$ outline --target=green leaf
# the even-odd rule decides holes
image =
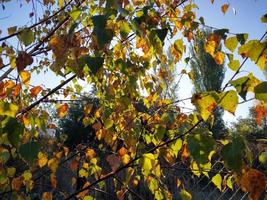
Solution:
[[[217,175],[213,176],[211,181],[212,181],[217,188],[221,191],[222,189],[222,178],[220,174],[215,174]]]
[[[93,16],[92,19],[94,27],[93,34],[96,36],[98,45],[99,48],[102,49],[106,46],[105,45],[111,41],[113,37],[113,31],[111,30],[106,29],[106,27],[107,17],[104,15],[95,15],[97,16]]]
[[[104,124],[104,128],[107,129],[109,129],[113,126],[114,122],[114,121],[110,119],[106,119],[108,120],[105,120]]]
[[[267,23],[267,13],[261,17],[261,22],[266,23]]]
[[[233,114],[234,114],[238,104],[238,97],[236,91],[232,90],[225,92],[220,94],[221,102],[220,100],[219,106],[220,106],[224,109]]]
[[[155,31],[158,37],[161,41],[163,43],[168,32],[168,29],[166,28],[162,28],[164,29],[156,29]]]
[[[237,71],[240,66],[240,64],[239,60],[233,60],[228,63],[229,68],[233,70],[233,71]]]
[[[230,84],[236,88],[236,90],[241,97],[245,100],[246,100],[246,95],[248,91],[250,91],[254,92],[254,87],[258,85],[260,82],[251,72],[249,75],[242,77],[232,81],[230,81]]]
[[[35,38],[34,39],[34,34],[32,30],[30,29],[23,29],[21,33],[17,36],[20,41],[26,46],[30,45],[34,40]]]
[[[81,10],[79,10],[75,8],[70,12],[70,14],[71,18],[75,21],[78,19],[81,14]]]
[[[2,121],[3,132],[7,133],[7,137],[10,143],[11,144],[16,147],[18,147],[18,144],[20,140],[20,136],[23,134],[24,130],[24,128],[15,118],[7,117],[6,119]]]
[[[200,17],[199,20],[201,24],[205,25],[205,22],[203,17]]]
[[[238,34],[236,35],[238,42],[242,45],[245,43],[248,38],[248,34],[244,33],[242,34]]]
[[[31,165],[36,158],[37,158],[39,151],[41,147],[41,145],[39,143],[35,142],[28,142],[30,143],[22,144],[19,148],[19,152],[23,159]]]
[[[221,153],[224,160],[229,168],[234,170],[235,171],[239,172],[241,170],[242,164],[242,159],[244,154],[245,146],[243,139],[240,137],[235,137],[231,143],[229,143],[222,147]]]
[[[229,33],[229,29],[216,29],[218,30],[214,30],[214,34],[220,35],[224,40],[227,36],[226,33]]]
[[[9,159],[10,158],[10,154],[8,150],[7,149],[1,148],[0,151],[0,162],[1,164],[5,164]]]
[[[263,152],[259,155],[259,159],[260,163],[264,166],[265,169],[267,169],[267,152],[265,152],[267,151]]]
[[[97,57],[85,56],[81,56],[83,57],[79,58],[79,65],[82,69],[86,63],[87,65],[91,71],[94,76],[98,71],[99,69],[103,67],[104,59],[103,57]]]
[[[188,136],[187,140],[188,144],[188,150],[195,161],[200,164],[204,164],[208,162],[209,162],[209,157],[210,153],[214,150],[215,142],[212,136],[208,134],[205,134],[201,133],[203,134],[196,134]]]
[[[259,84],[254,88],[255,96],[256,99],[261,100],[265,102],[267,102],[267,82],[263,82]]]
[[[12,103],[11,103],[0,101],[0,115],[6,115],[11,117],[15,117],[17,113],[19,108],[18,107],[18,106]]]
[[[227,38],[224,43],[227,48],[231,51],[232,51],[233,53],[236,48],[238,44],[238,41],[236,36],[232,36],[234,37]]]
[[[184,200],[191,200],[192,198],[191,194],[184,189],[182,189],[180,193],[181,199]]]
[[[130,25],[129,26],[128,22],[124,21],[123,20],[120,26],[120,34],[123,39],[126,39],[131,30]]]

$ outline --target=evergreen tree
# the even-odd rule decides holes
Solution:
[[[190,66],[194,77],[192,81],[194,86],[194,92],[197,93],[212,91],[216,91],[217,92],[221,90],[222,83],[224,79],[225,71],[224,64],[220,65],[217,64],[210,54],[205,52],[204,47],[205,41],[208,35],[212,34],[211,30],[205,29],[203,31],[198,33],[198,34],[195,38],[194,42],[191,46],[191,55]],[[223,119],[223,109],[217,108],[214,112],[214,123],[211,130],[215,138],[220,138],[224,136],[226,132],[226,128]],[[219,46],[217,50],[221,50],[221,46]]]

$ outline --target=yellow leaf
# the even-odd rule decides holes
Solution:
[[[121,160],[124,165],[128,164],[129,163],[131,158],[130,157],[128,154],[125,154],[125,155],[121,157]]]
[[[221,11],[225,14],[227,11],[229,7],[229,4],[225,4],[221,6]]]
[[[48,166],[51,170],[52,172],[56,172],[56,171],[58,167],[58,160],[54,158],[50,159],[48,162]]]
[[[219,190],[222,190],[222,178],[220,174],[216,174],[216,175],[212,177],[212,181]]]
[[[95,157],[96,155],[95,151],[92,149],[88,149],[86,152],[86,158],[90,160],[91,159]]]
[[[0,101],[0,115],[6,115],[11,117],[15,117],[17,113],[18,109],[18,106],[12,103],[4,102]]]
[[[214,56],[215,61],[218,65],[222,65],[224,62],[224,60],[225,54],[221,52],[217,52]]]
[[[232,177],[233,176],[229,176],[226,181],[226,185],[232,190],[233,190]]]
[[[69,107],[68,104],[64,103],[66,104],[60,105],[57,109],[57,113],[60,118],[66,117],[65,116],[67,113]]]
[[[10,168],[7,168],[7,173],[9,177],[15,176],[14,175],[16,171],[16,168],[12,167],[8,167]]]
[[[26,85],[27,87],[30,82],[31,75],[28,71],[22,70],[24,71],[20,71],[20,76],[22,80],[22,83]]]
[[[40,168],[41,166],[41,168],[45,166],[46,165],[48,160],[46,155],[41,152],[39,152],[38,155],[38,164]]]
[[[58,7],[61,8],[63,7],[63,0],[58,0]]]
[[[87,104],[86,106],[85,104],[84,110],[85,114],[88,114],[86,115],[90,114],[91,111],[93,107],[93,104]]]
[[[209,55],[214,55],[214,54],[216,47],[216,42],[214,41],[207,41],[204,46],[204,48],[205,52],[211,54]]]
[[[52,200],[52,193],[50,192],[44,192],[42,195],[42,200]]]

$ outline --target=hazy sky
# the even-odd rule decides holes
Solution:
[[[249,33],[249,39],[259,39],[267,29],[267,24],[263,24],[260,20],[261,16],[267,13],[267,0],[215,0],[213,5],[209,0],[195,0],[195,2],[200,8],[196,10],[197,14],[197,18],[203,16],[207,25],[219,28],[228,28],[233,33]],[[5,10],[0,9],[0,28],[3,32],[0,37],[6,35],[6,29],[10,26],[20,26],[35,23],[33,22],[43,15],[39,12],[43,10],[39,5],[38,9],[39,15],[29,19],[29,14],[32,10],[32,4],[25,5],[25,1],[22,0],[24,6],[20,7],[19,1],[12,0],[11,3],[7,3]],[[36,85],[41,83],[50,88],[55,87],[61,80],[54,77],[53,73],[47,73],[43,76],[43,72],[41,75],[37,76],[31,80],[31,83]],[[179,96],[180,98],[192,96],[192,86],[190,81],[185,75],[180,85]],[[254,63],[247,62],[243,70],[253,71],[258,79],[264,80],[262,73]],[[251,102],[240,105],[236,113],[236,116],[246,116],[248,112],[248,107],[252,106],[254,102]],[[225,15],[221,12],[221,6],[226,3],[230,4],[228,11]],[[227,69],[225,83],[233,75],[233,71]],[[225,118],[228,122],[237,119],[230,114],[226,113]],[[185,106],[190,106],[187,102]],[[242,76],[247,74],[245,71]],[[239,57],[241,62],[242,58]],[[235,9],[236,13],[233,13]]]

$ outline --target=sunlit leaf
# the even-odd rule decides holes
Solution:
[[[221,7],[221,11],[225,14],[227,11],[229,7],[229,4],[223,4]]]
[[[191,200],[192,198],[191,194],[187,191],[184,189],[182,189],[180,193],[181,199],[184,200]]]
[[[17,113],[19,108],[18,107],[16,104],[6,102],[0,101],[0,115],[6,115],[11,117],[15,117]]]
[[[31,95],[33,97],[35,97],[43,90],[41,86],[36,86],[30,89]]]
[[[220,94],[220,98],[221,98],[219,105],[220,106],[229,112],[233,114],[234,114],[238,104],[238,97],[236,92],[232,90],[225,92]]]
[[[31,76],[30,72],[26,71],[20,71],[20,76],[22,80],[23,81],[21,82],[27,86],[29,85]]]
[[[65,103],[65,104],[60,105],[57,109],[57,113],[60,118],[61,118],[65,117],[69,108],[68,104]]]
[[[228,63],[229,68],[233,70],[233,71],[237,71],[240,66],[240,64],[239,60],[233,60]]]
[[[238,44],[238,41],[236,36],[232,36],[234,37],[227,38],[224,43],[227,48],[231,51],[232,51],[233,53],[236,48]]]
[[[214,58],[215,62],[219,65],[222,65],[224,62],[225,54],[221,52],[216,52],[214,56]]]
[[[48,160],[46,155],[44,153],[40,152],[38,154],[38,164],[40,168],[41,166],[41,168],[45,166],[46,165]]]
[[[217,188],[221,191],[222,189],[222,178],[220,174],[215,174],[217,175],[213,176],[211,180]]]

